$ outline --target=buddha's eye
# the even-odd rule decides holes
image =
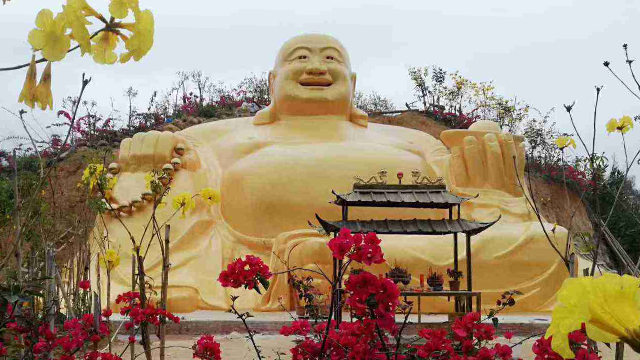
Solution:
[[[326,59],[331,61],[335,61],[337,59],[333,56],[330,55],[325,57]]]
[[[304,60],[308,59],[308,56],[306,55],[301,55],[297,56],[297,59],[300,60]]]

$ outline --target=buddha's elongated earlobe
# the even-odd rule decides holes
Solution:
[[[356,79],[357,77],[355,73],[351,73],[352,96],[351,100],[352,104],[349,116],[349,121],[361,126],[366,127],[368,126],[368,117],[367,113],[362,110],[358,109],[353,102],[355,98]]]
[[[253,120],[253,124],[256,125],[263,125],[271,123],[275,121],[274,115],[272,112],[273,103],[267,107],[258,111],[254,116]]]
[[[274,91],[273,86],[275,78],[275,72],[276,71],[272,70],[269,72],[268,79],[269,93],[271,101],[269,106],[259,111],[254,115],[253,124],[256,125],[263,125],[275,122],[275,112],[271,110],[274,108]]]
[[[349,116],[349,120],[354,123],[361,126],[366,127],[368,126],[368,114],[362,110],[361,110],[357,108],[353,105]]]

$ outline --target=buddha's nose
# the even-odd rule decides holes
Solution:
[[[305,71],[306,74],[310,76],[323,76],[327,74],[327,69],[325,65],[321,62],[317,61],[311,61],[308,65]]]

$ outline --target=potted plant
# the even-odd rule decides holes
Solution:
[[[396,284],[401,283],[406,286],[410,283],[411,279],[411,274],[405,269],[401,267],[396,265],[391,269],[390,270],[385,276],[391,280]]]
[[[457,270],[448,268],[447,270],[447,274],[450,278],[449,283],[449,289],[452,291],[459,291],[460,289],[460,280],[463,276],[462,272]]]
[[[443,289],[444,280],[443,275],[437,272],[433,272],[431,268],[429,268],[429,274],[427,278],[427,283],[430,287],[432,291],[442,291]]]

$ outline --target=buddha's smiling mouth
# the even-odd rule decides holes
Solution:
[[[331,79],[322,77],[305,77],[300,79],[298,83],[302,86],[307,87],[312,87],[323,88],[330,87],[333,83]]]

